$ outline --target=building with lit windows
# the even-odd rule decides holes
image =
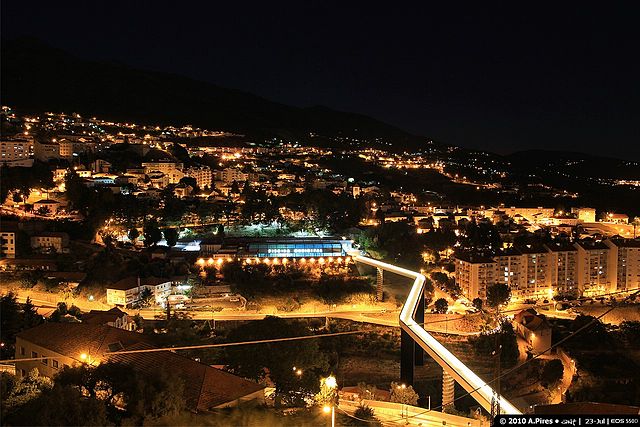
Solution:
[[[202,189],[206,187],[210,188],[212,184],[213,180],[213,173],[211,169],[207,167],[192,167],[185,170],[185,176],[187,176],[195,179],[198,187]]]
[[[33,159],[30,158],[30,154],[33,144],[33,140],[29,139],[4,139],[0,141],[0,164],[15,167],[15,166],[24,167],[31,167],[33,164]]]
[[[155,162],[145,162],[141,164],[144,169],[144,173],[150,176],[155,173],[160,172],[165,175],[168,179],[168,184],[176,184],[186,175],[182,172],[183,164],[179,162],[167,161],[157,161]]]
[[[455,268],[456,282],[460,287],[463,295],[470,300],[477,298],[486,299],[486,288],[498,282],[499,277],[497,277],[497,263],[492,258],[479,255],[469,254],[456,256],[455,263]]]
[[[0,258],[16,258],[16,231],[10,231],[2,230],[0,233]]]
[[[610,248],[610,276],[613,282],[613,289],[620,291],[640,288],[640,240],[624,239],[611,239],[604,242]]]
[[[525,274],[524,279],[517,291],[521,297],[550,297],[552,293],[548,279],[549,255],[548,250],[542,246],[528,245],[519,248],[522,253],[523,271]]]
[[[559,295],[573,295],[577,296],[579,292],[577,281],[577,263],[578,251],[572,244],[567,244],[555,243],[544,246],[550,251],[549,258],[549,277],[551,286]]]
[[[298,259],[333,258],[345,257],[354,250],[352,246],[353,240],[329,238],[227,238],[222,241],[201,243],[201,256],[228,259],[279,258]]]
[[[603,242],[582,241],[574,244],[578,252],[577,262],[578,278],[578,286],[581,295],[596,295],[608,292],[612,290],[612,281],[610,277],[610,263],[611,249]]]
[[[515,248],[507,248],[498,252],[494,258],[497,264],[496,281],[498,283],[503,283],[509,285],[512,290],[512,293],[517,293],[525,280],[525,274],[523,270],[523,266],[522,253]]]

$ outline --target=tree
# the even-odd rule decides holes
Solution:
[[[495,283],[497,284],[490,285],[487,289],[487,305],[496,309],[499,305],[504,304],[510,299],[511,295],[511,290],[509,285],[501,283]]]
[[[234,180],[230,188],[230,193],[233,194],[240,194],[239,184]]]
[[[140,307],[147,307],[151,304],[153,296],[153,294],[150,288],[146,287],[144,288],[143,288],[139,295],[138,303]]]
[[[543,385],[550,389],[554,387],[556,383],[562,379],[564,372],[564,367],[562,361],[558,359],[553,359],[545,364],[542,371],[541,378]]]
[[[418,400],[419,396],[415,391],[412,386],[407,386],[404,384],[399,384],[395,382],[391,382],[391,392],[390,401],[396,403],[411,405],[417,405]]]
[[[144,242],[145,246],[149,247],[157,244],[162,238],[162,234],[160,230],[156,221],[151,221],[144,225],[143,230]]]
[[[178,414],[184,407],[184,384],[176,372],[165,366],[156,366],[152,375],[127,365],[113,362],[107,362],[93,367],[85,364],[75,367],[65,367],[56,378],[56,383],[62,386],[73,387],[89,398],[99,398],[107,405],[107,416],[111,422],[119,424],[123,416],[131,418],[132,424],[141,425],[143,420],[147,418],[157,418],[167,415]],[[125,407],[124,413],[120,408]]]
[[[267,375],[275,383],[277,399],[284,403],[300,403],[306,397],[311,397],[318,389],[321,375],[326,373],[328,362],[326,355],[320,349],[318,340],[302,340],[304,341],[267,343],[253,346],[234,347],[227,347],[225,351],[229,365],[234,372],[244,377],[262,381]],[[309,330],[302,321],[283,319],[269,316],[263,320],[249,322],[241,325],[228,333],[228,341],[235,342],[309,335]],[[300,376],[293,370],[293,366],[301,370]]]
[[[375,413],[373,409],[366,405],[362,404],[354,411],[353,417],[346,417],[341,420],[340,425],[370,427],[377,427],[382,425],[379,420],[375,417]]]
[[[1,317],[0,332],[0,341],[4,344],[0,349],[0,356],[4,359],[12,358],[15,354],[15,343],[16,335],[21,331],[38,325],[43,321],[42,317],[38,315],[36,309],[31,302],[30,297],[22,307],[17,301],[15,294],[10,292],[0,298],[0,313]]]
[[[166,228],[163,232],[165,240],[166,240],[168,246],[171,247],[175,246],[178,240],[178,230],[175,228]]]
[[[128,232],[128,237],[131,242],[135,243],[139,237],[140,235],[140,233],[136,227],[132,227]]]
[[[53,387],[53,383],[51,379],[40,375],[38,369],[34,368],[24,377],[19,380],[15,385],[4,403],[9,411],[22,405],[39,396],[42,391]]]
[[[434,307],[437,313],[444,314],[446,314],[448,310],[448,303],[446,299],[445,298],[441,298],[437,300],[436,300],[434,304]]]
[[[62,386],[56,385],[51,389],[44,390],[41,394],[18,407],[8,415],[6,420],[8,425],[39,425],[43,426],[68,425],[99,426],[109,425],[105,404],[96,398],[83,396],[78,389],[70,386]]]
[[[474,298],[472,302],[473,306],[478,310],[482,310],[483,302],[481,298]]]
[[[434,272],[432,273],[431,274],[431,279],[437,284],[441,286],[446,286],[447,282],[449,281],[449,277],[446,273],[440,272]]]

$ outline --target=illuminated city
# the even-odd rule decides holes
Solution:
[[[46,5],[36,12],[15,0],[2,4],[2,84],[0,158],[1,425],[457,426],[601,424],[638,425],[640,413],[640,156],[637,131],[640,64],[627,48],[640,42],[635,13],[609,10],[557,11],[483,10],[416,5],[404,11],[330,4],[218,5]],[[604,57],[618,71],[584,67]],[[548,22],[550,34],[528,31],[534,22]],[[589,24],[603,13],[612,19],[601,28]]]

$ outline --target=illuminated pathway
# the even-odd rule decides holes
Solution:
[[[401,364],[401,378],[409,377],[412,381],[413,373],[413,368],[416,361],[420,362],[422,355],[414,350],[415,342],[435,360],[443,369],[445,379],[448,375],[458,382],[486,411],[491,412],[492,401],[497,393],[441,344],[418,323],[423,323],[424,313],[424,290],[425,278],[422,274],[369,258],[362,256],[354,256],[353,260],[376,268],[380,270],[388,271],[415,280],[400,314],[399,320],[403,335],[407,334],[410,338],[403,336],[401,347],[403,352]],[[521,414],[519,410],[500,395],[500,412],[506,414]],[[454,403],[443,401],[443,405]],[[416,322],[416,315],[420,320]]]

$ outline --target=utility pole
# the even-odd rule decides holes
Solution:
[[[500,343],[500,336],[499,332],[496,332],[495,337],[495,349],[493,353],[495,360],[494,385],[494,393],[492,397],[491,408],[491,418],[493,419],[501,413],[500,408],[500,404],[501,394],[500,390],[501,362],[501,353],[502,347]],[[499,303],[496,308],[496,316],[497,322],[500,322],[499,311]]]

